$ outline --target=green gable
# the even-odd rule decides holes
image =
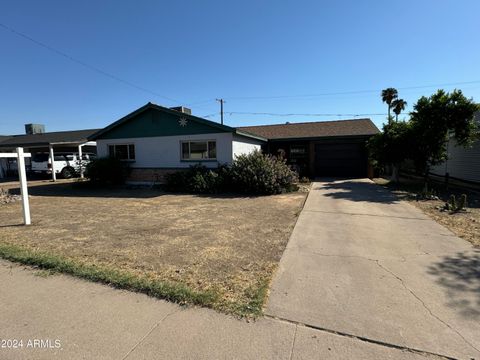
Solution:
[[[152,104],[148,104],[143,107],[121,119],[102,130],[92,136],[92,139],[110,139],[129,138],[148,137],[165,136],[188,135],[228,132],[235,132],[235,129],[193,116]],[[186,125],[182,126],[185,122],[180,119],[186,119]]]

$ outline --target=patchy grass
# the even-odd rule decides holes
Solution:
[[[426,200],[417,200],[416,195],[421,193],[423,189],[423,183],[417,179],[402,178],[400,184],[394,184],[382,178],[373,180],[378,184],[386,187],[396,194],[400,199],[408,201],[413,205],[419,208],[436,221],[449,229],[458,236],[470,242],[475,246],[480,246],[480,194],[475,192],[452,187],[448,191],[442,184],[434,184],[430,187],[438,198]],[[454,212],[442,211],[440,210],[448,200],[451,194],[454,194],[458,199],[463,193],[467,194],[468,207],[466,211]]]
[[[0,257],[4,259],[28,265],[35,266],[44,270],[39,276],[47,276],[57,272],[72,275],[85,279],[110,285],[117,288],[125,289],[145,293],[149,295],[182,304],[208,305],[216,301],[217,294],[210,292],[195,292],[186,287],[179,284],[169,284],[115,269],[94,265],[83,264],[78,262],[66,259],[60,256],[50,254],[43,252],[27,249],[20,246],[0,244]]]
[[[305,199],[306,193],[295,193],[262,197],[204,196],[167,194],[155,189],[109,189],[97,190],[74,187],[69,183],[36,182],[30,184],[32,227],[14,226],[21,223],[21,204],[17,203],[0,205],[0,256],[11,260],[108,284],[117,287],[137,291],[179,303],[200,305],[239,315],[256,316],[260,314],[268,292],[268,287]]]

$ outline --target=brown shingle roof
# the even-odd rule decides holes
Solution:
[[[366,118],[364,119],[358,119],[312,122],[296,123],[268,125],[240,127],[237,129],[250,133],[264,137],[268,139],[310,138],[324,137],[353,136],[372,135],[378,133],[378,129],[370,119]]]

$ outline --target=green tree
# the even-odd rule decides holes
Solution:
[[[438,90],[435,94],[429,97],[421,97],[414,106],[414,110],[411,114],[410,124],[412,128],[412,135],[413,147],[412,158],[418,171],[424,175],[427,182],[431,166],[443,162],[447,157],[447,150],[446,146],[449,136],[453,137],[460,146],[469,147],[476,137],[476,128],[474,120],[474,113],[480,109],[472,100],[465,97],[460,90],[455,90],[451,93],[448,93],[443,90]]]
[[[388,88],[383,90],[382,89],[381,95],[383,103],[384,101],[388,106],[388,124],[392,123],[391,110],[393,101],[398,98],[398,91],[394,88]]]
[[[396,120],[398,123],[398,117],[403,110],[404,110],[407,105],[407,103],[405,100],[401,99],[396,99],[394,100],[393,100],[391,105],[396,116]]]
[[[405,160],[411,157],[412,129],[409,122],[394,122],[383,126],[383,131],[371,137],[367,144],[367,148],[369,152],[370,159],[376,167],[383,167],[387,165],[392,165],[391,181],[395,182],[399,182],[399,172],[401,163]]]

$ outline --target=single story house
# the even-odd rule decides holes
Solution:
[[[366,145],[367,139],[380,131],[369,118],[359,119],[313,122],[295,123],[241,127],[238,129],[267,138],[268,142],[265,150],[272,154],[283,154],[286,158],[288,163],[295,167],[300,174],[312,177],[323,176],[356,177],[365,177],[369,175],[369,165]]]
[[[194,164],[200,163],[208,167],[216,167],[220,164],[230,164],[237,155],[249,153],[259,148],[268,141],[264,137],[248,133],[244,131],[191,115],[189,109],[183,107],[172,109],[149,103],[90,136],[89,140],[97,141],[97,157],[105,157],[112,156],[129,163],[131,170],[129,183],[163,182],[166,174],[175,170],[187,168]]]
[[[444,177],[448,174],[449,178],[463,182],[478,184],[480,184],[480,130],[479,133],[479,138],[469,149],[458,145],[453,137],[450,137],[447,144],[447,153],[448,159],[444,162],[431,168],[431,174]],[[476,112],[475,118],[478,128],[480,128],[480,112]]]
[[[165,174],[200,163],[208,167],[216,167],[220,164],[230,164],[239,154],[247,154],[259,148],[273,154],[282,154],[302,175],[315,176],[339,176],[366,177],[368,170],[368,160],[365,144],[369,137],[379,131],[370,119],[363,119],[242,127],[234,128],[191,115],[190,110],[183,107],[172,109],[149,103],[90,136],[88,140],[97,141],[97,156],[102,157],[113,156],[129,163],[132,171],[128,182],[163,182]]]

